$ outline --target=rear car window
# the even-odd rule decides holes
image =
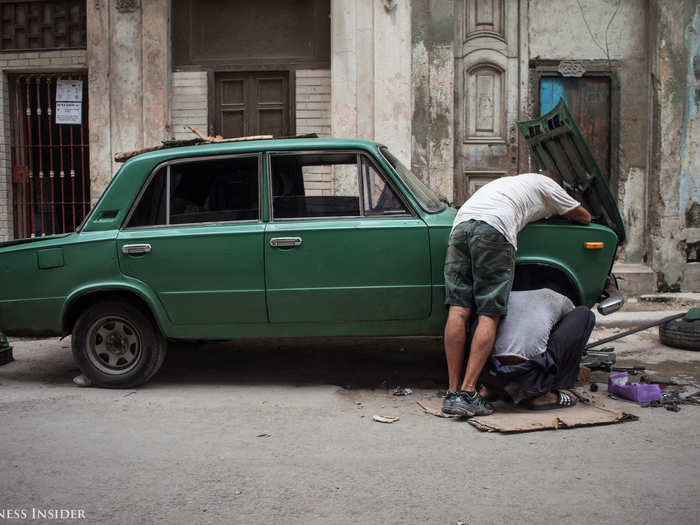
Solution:
[[[226,222],[258,220],[260,216],[259,209],[259,189],[258,156],[249,156],[220,159],[210,159],[179,163],[175,163],[159,169],[151,179],[141,197],[126,227]]]

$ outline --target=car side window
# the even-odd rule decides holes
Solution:
[[[251,156],[175,163],[161,169],[152,179],[130,219],[128,227],[176,224],[185,224],[258,220],[259,215],[258,156]],[[157,202],[158,212],[151,210]]]
[[[271,155],[272,211],[274,219],[344,217],[356,217],[368,215],[408,214],[407,210],[399,198],[366,156],[352,152],[322,152],[318,153],[277,154]]]

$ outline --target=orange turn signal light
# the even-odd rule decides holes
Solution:
[[[595,250],[603,249],[604,247],[604,242],[587,242],[586,241],[585,246],[586,249]]]

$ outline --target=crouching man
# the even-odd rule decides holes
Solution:
[[[508,303],[508,315],[500,324],[493,350],[479,378],[482,387],[481,396],[508,397],[515,403],[524,402],[528,409],[541,410],[570,407],[576,404],[576,398],[561,390],[572,388],[576,380],[582,354],[595,323],[595,316],[588,308],[581,306],[575,308],[572,302],[566,297],[549,289],[511,292]]]

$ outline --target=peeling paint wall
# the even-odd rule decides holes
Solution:
[[[411,3],[412,33],[411,49],[412,63],[412,153],[411,166],[413,171],[436,191],[449,198],[453,196],[454,172],[454,34],[454,2],[442,0],[415,0]]]
[[[697,247],[700,243],[700,2],[698,2],[691,21],[685,28],[685,48],[687,52],[687,80],[685,109],[683,123],[681,154],[680,201],[680,212],[686,235],[685,244],[686,267],[683,274],[682,289],[696,291],[700,290],[700,263],[698,259]]]
[[[659,144],[655,144],[654,163],[657,168],[652,175],[650,183],[650,222],[652,254],[652,267],[656,273],[659,290],[699,290],[697,263],[689,263],[689,246],[700,240],[700,224],[695,224],[694,203],[700,202],[699,179],[700,160],[697,81],[695,74],[698,52],[699,4],[691,0],[658,0],[652,4],[655,26],[651,72],[655,80],[656,114]]]
[[[637,263],[646,261],[648,248],[647,227],[647,202],[646,190],[648,174],[649,96],[647,42],[647,2],[643,0],[622,0],[618,3],[605,0],[529,0],[529,32],[530,58],[550,59],[593,60],[608,62],[608,68],[618,77],[620,88],[619,115],[612,115],[619,123],[618,173],[611,176],[617,178],[617,197],[628,234],[621,259],[625,262]]]

